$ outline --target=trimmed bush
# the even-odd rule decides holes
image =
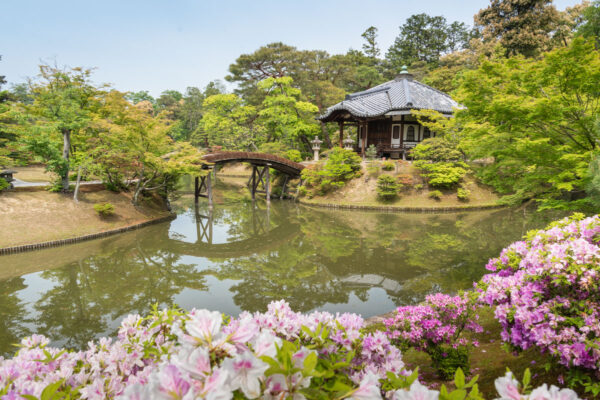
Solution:
[[[397,181],[395,178],[389,175],[382,175],[378,177],[377,182],[376,190],[378,197],[384,200],[390,200],[394,199],[397,195],[402,186]]]
[[[102,217],[108,217],[114,215],[115,208],[113,207],[115,206],[108,202],[104,202],[106,203],[95,203],[93,207],[96,212]]]
[[[380,174],[380,169],[377,162],[370,162],[367,166],[367,172],[369,176],[370,177],[375,178],[379,176]]]
[[[390,171],[395,170],[395,163],[392,161],[385,161],[381,164],[381,168],[385,171]]]
[[[371,160],[375,159],[377,156],[377,150],[375,146],[376,145],[371,144],[365,151],[365,157]]]
[[[329,156],[324,165],[320,164],[313,169],[305,168],[302,172],[302,178],[304,183],[307,188],[313,188],[320,194],[324,194],[330,191],[344,186],[345,182],[361,175],[361,158],[353,151],[340,148],[335,148],[330,151]]]
[[[436,200],[440,200],[442,196],[443,195],[441,191],[437,190],[435,190],[429,192],[428,197]]]
[[[468,189],[462,188],[458,188],[457,192],[457,196],[459,200],[463,201],[467,201],[469,200],[470,192]]]
[[[397,179],[399,183],[405,186],[412,186],[414,182],[413,176],[409,174],[401,174],[397,176]]]
[[[10,187],[10,185],[5,179],[1,178],[0,179],[0,191],[4,190]]]

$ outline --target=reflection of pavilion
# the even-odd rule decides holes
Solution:
[[[392,295],[396,295],[400,293],[403,289],[403,285],[396,280],[385,277],[380,275],[374,274],[366,274],[360,275],[350,275],[339,280],[342,282],[354,286],[354,285],[362,287],[381,287],[387,292]]]
[[[214,258],[232,258],[246,256],[278,248],[296,236],[300,231],[300,225],[287,222],[287,218],[278,218],[283,222],[278,226],[271,229],[271,209],[261,210],[253,206],[251,218],[251,234],[245,239],[232,242],[220,243],[213,243],[213,229],[214,221],[213,212],[210,208],[204,215],[195,206],[195,218],[197,237],[196,243],[183,242],[179,240],[168,238],[168,248],[180,255]]]

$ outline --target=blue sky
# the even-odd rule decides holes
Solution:
[[[224,78],[229,65],[242,53],[249,53],[267,43],[279,41],[304,49],[322,49],[332,53],[344,52],[350,48],[360,49],[362,44],[361,33],[372,24],[379,29],[379,42],[383,53],[391,45],[406,17],[423,12],[433,15],[443,15],[450,21],[458,20],[472,25],[472,15],[489,4],[489,0],[395,0],[368,1],[348,0],[340,1],[314,0],[294,1],[288,0],[222,1],[178,0],[119,0],[40,1],[22,0],[3,0],[0,15],[0,75],[5,75],[10,83],[21,82],[37,73],[37,65],[42,61],[72,66],[96,67],[93,80],[99,83],[108,83],[123,91],[149,90],[154,96],[167,89],[184,90],[188,86],[204,87],[211,80]],[[555,4],[560,10],[581,2],[573,0],[556,0]]]

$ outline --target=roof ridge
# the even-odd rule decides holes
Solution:
[[[426,84],[419,81],[414,80],[411,82],[415,82],[415,83],[430,89],[449,98],[454,101],[455,101],[450,95],[440,90]]]
[[[380,93],[380,92],[389,90],[391,88],[388,86],[383,86],[383,84],[363,91],[345,95],[345,100],[351,100],[355,99],[359,97],[366,96],[372,94]],[[383,87],[377,87],[381,85]]]

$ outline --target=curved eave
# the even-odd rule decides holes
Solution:
[[[358,119],[376,118],[380,117],[396,115],[408,115],[413,110],[424,110],[427,108],[422,108],[412,107],[389,109],[379,113],[356,113],[343,106],[330,110],[316,118],[319,120],[325,122],[331,122],[339,120]],[[432,111],[436,111],[448,117],[453,115],[454,110],[434,110]],[[350,117],[338,118],[339,114],[350,114]]]

